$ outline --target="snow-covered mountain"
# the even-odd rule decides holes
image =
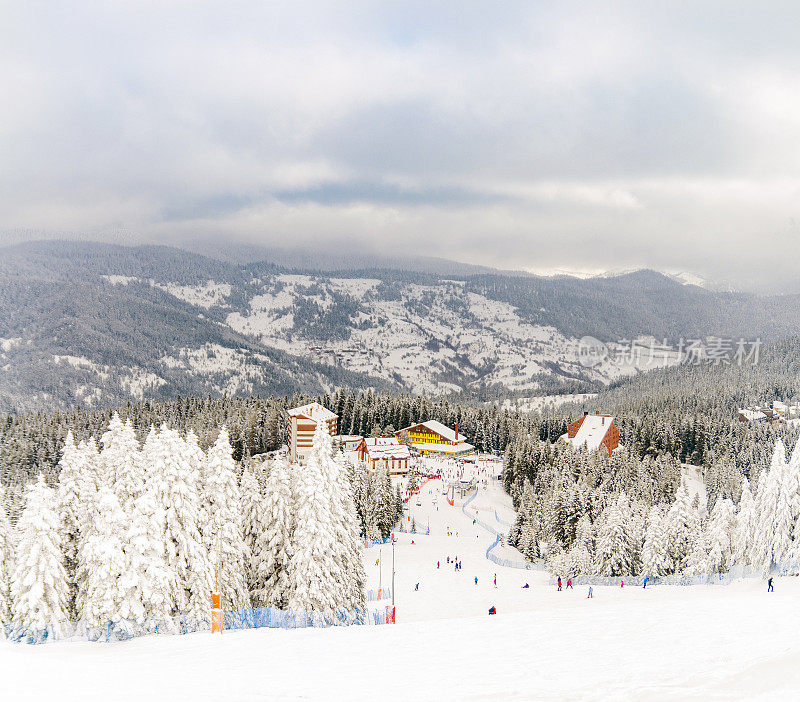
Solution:
[[[0,263],[0,406],[13,410],[46,406],[93,405],[183,395],[318,392],[337,386],[391,388],[431,394],[488,389],[532,395],[584,390],[629,374],[676,362],[677,354],[654,340],[750,334],[780,339],[800,324],[797,301],[789,297],[763,298],[715,293],[680,284],[652,270],[588,280],[483,273],[452,275],[384,269],[332,272],[290,270],[265,263],[236,264],[164,247],[126,247],[68,242],[37,242],[3,249]],[[632,352],[630,339],[642,340]]]

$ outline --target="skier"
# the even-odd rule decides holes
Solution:
[[[474,580],[476,587],[478,583],[478,579],[477,576],[475,576]]]
[[[567,589],[574,589],[572,583],[571,578],[568,578],[566,586]]]
[[[495,572],[494,577],[494,586],[496,589],[497,585],[497,577]]]
[[[450,558],[448,555],[447,560],[447,564],[451,563],[450,562]]]
[[[772,592],[774,591],[773,584],[773,579],[771,576],[768,580],[768,592]]]
[[[522,587],[522,589],[529,589],[529,587],[530,587],[528,583],[525,583]]]
[[[416,583],[415,587],[415,591],[418,591],[419,589],[419,583]]]
[[[437,569],[441,568],[440,567],[440,563],[441,562],[437,561]]]
[[[562,581],[559,575],[557,582],[557,590],[560,591],[562,590]]]
[[[623,588],[624,588],[624,580],[621,580],[621,584],[620,587]]]
[[[649,578],[647,577],[645,577],[643,583],[643,589],[646,589],[646,586],[648,582]]]
[[[496,613],[496,609],[493,605],[489,610],[489,615],[495,615]]]
[[[588,592],[587,598],[593,598],[593,590],[591,586],[590,585]]]

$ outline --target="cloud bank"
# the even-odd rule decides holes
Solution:
[[[544,3],[286,2],[156,2],[10,3],[0,5],[0,77],[5,91],[0,123],[0,224],[8,240],[22,232],[70,232],[100,239],[122,229],[138,240],[172,243],[211,236],[263,244],[322,246],[333,241],[384,252],[401,250],[508,268],[597,270],[638,266],[694,271],[747,286],[783,285],[794,279],[800,244],[800,51],[794,33],[800,10],[794,3]]]

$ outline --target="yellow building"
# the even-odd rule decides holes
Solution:
[[[410,426],[395,433],[396,438],[401,441],[410,445],[422,454],[439,454],[453,456],[462,456],[474,452],[474,446],[466,442],[465,437],[458,432],[458,424],[452,429],[434,419],[423,423]]]

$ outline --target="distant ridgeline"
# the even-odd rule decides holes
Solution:
[[[800,328],[798,296],[767,297],[715,292],[680,283],[652,271],[586,280],[517,275],[440,261],[395,260],[415,270],[389,270],[387,264],[365,259],[366,270],[297,270],[265,262],[232,263],[168,247],[128,247],[89,243],[48,241],[2,248],[0,267],[0,411],[21,412],[57,408],[118,406],[145,399],[163,402],[180,397],[321,394],[340,387],[486,399],[599,390],[628,372],[607,360],[589,368],[578,362],[577,341],[587,335],[611,344],[650,335],[660,341],[708,337],[781,340]],[[299,265],[296,257],[272,256],[273,260]]]

